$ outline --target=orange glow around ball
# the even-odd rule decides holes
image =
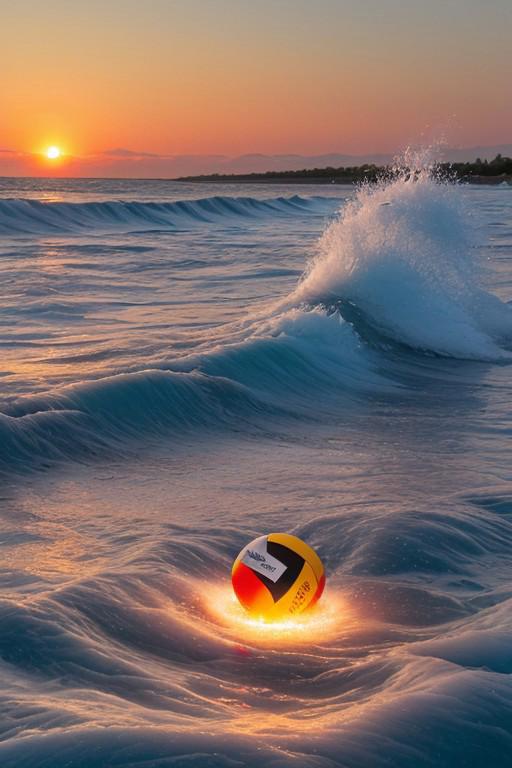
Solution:
[[[256,538],[242,549],[235,561],[232,570],[232,583],[234,591],[240,603],[252,617],[265,621],[278,621],[289,620],[309,609],[319,600],[325,585],[325,577],[323,564],[314,550],[299,538],[286,533],[273,533]]]

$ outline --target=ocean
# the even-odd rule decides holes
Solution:
[[[512,755],[512,308],[512,188],[474,187],[441,182],[427,169],[359,190],[335,185],[200,185],[165,181],[0,179],[0,765],[4,768],[232,768],[246,766],[321,768],[505,768]],[[314,547],[325,564],[328,585],[317,607],[301,621],[277,627],[248,619],[232,595],[229,569],[248,540],[272,531],[292,532]]]

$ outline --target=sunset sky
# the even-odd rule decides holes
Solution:
[[[174,155],[306,154],[341,153],[358,155],[394,152],[407,145],[444,137],[451,146],[493,145],[512,142],[511,53],[512,3],[508,0],[311,0],[83,0],[1,0],[1,75],[0,174],[124,175],[130,166],[166,176]],[[50,161],[43,155],[49,146],[59,147],[64,156]]]

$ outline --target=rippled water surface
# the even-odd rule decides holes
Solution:
[[[511,409],[512,189],[445,186],[422,171],[414,182],[405,177],[358,193],[347,187],[215,186],[152,182],[0,180],[0,765],[4,768],[159,768],[163,766],[373,768],[509,766],[512,752],[512,490]],[[295,626],[272,627],[249,621],[231,595],[230,564],[248,539],[270,531],[291,531],[315,547],[327,567],[327,588],[316,610]]]

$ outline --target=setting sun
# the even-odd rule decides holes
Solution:
[[[46,151],[46,155],[48,159],[56,159],[60,157],[61,153],[60,149],[56,146],[50,146]]]

